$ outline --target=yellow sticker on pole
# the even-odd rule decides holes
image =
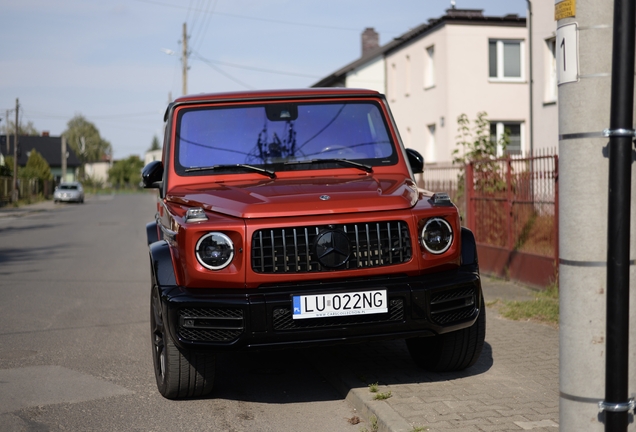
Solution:
[[[555,0],[555,20],[560,20],[565,18],[574,17],[576,13],[576,0]]]

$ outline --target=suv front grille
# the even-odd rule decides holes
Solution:
[[[252,237],[252,269],[259,273],[304,273],[339,270],[360,269],[398,264],[411,260],[412,251],[408,225],[403,221],[379,222],[313,226],[257,230]],[[315,241],[318,236],[328,230],[343,232],[348,239],[350,252],[349,259],[337,268],[327,268],[319,263],[315,250]]]

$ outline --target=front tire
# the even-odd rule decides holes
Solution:
[[[467,328],[448,333],[427,337],[414,338],[406,340],[407,347],[414,362],[423,369],[438,372],[458,371],[473,366],[479,358],[484,345],[486,324],[486,313],[483,298],[482,298],[479,316],[473,325]]]
[[[191,350],[180,349],[174,343],[166,326],[163,310],[157,289],[153,287],[151,298],[151,331],[154,369],[158,389],[161,394],[168,399],[179,399],[206,396],[212,391],[215,373],[216,356],[210,353]]]

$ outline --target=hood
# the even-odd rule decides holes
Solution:
[[[207,210],[235,217],[246,218],[281,217],[327,214],[336,214],[407,209],[413,207],[417,201],[418,191],[412,180],[399,175],[331,177],[327,178],[278,179],[246,182],[209,183],[178,187],[170,191],[166,197],[168,201],[192,207],[201,207]]]

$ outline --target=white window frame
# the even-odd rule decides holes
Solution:
[[[405,98],[410,96],[411,82],[411,62],[410,55],[406,55],[405,58],[405,73],[404,86],[405,86],[404,90],[404,94]]]
[[[491,125],[494,124],[496,125],[496,141],[499,142],[504,133],[505,124],[515,123],[520,125],[520,154],[524,155],[526,150],[525,137],[525,121],[507,120],[499,120],[497,121],[490,121]],[[497,147],[497,156],[500,157],[504,156],[503,148],[498,144]]]
[[[435,87],[435,61],[434,63],[435,55],[435,46],[433,45],[426,48],[426,53],[425,60],[426,62],[424,70],[424,89],[429,89]]]
[[[497,77],[490,77],[490,71],[488,70],[489,82],[525,82],[525,41],[518,39],[496,39],[490,38],[487,43],[496,42],[497,68]],[[520,77],[504,77],[504,42],[518,42],[520,46]],[[490,58],[488,58],[488,69],[490,66]],[[490,54],[490,48],[488,48],[488,57]]]
[[[434,163],[437,161],[436,158],[436,124],[435,123],[427,125],[427,139],[425,151],[425,155],[424,157],[425,163]]]
[[[544,103],[553,103],[557,101],[558,92],[556,54],[556,37],[545,39],[545,80]]]

